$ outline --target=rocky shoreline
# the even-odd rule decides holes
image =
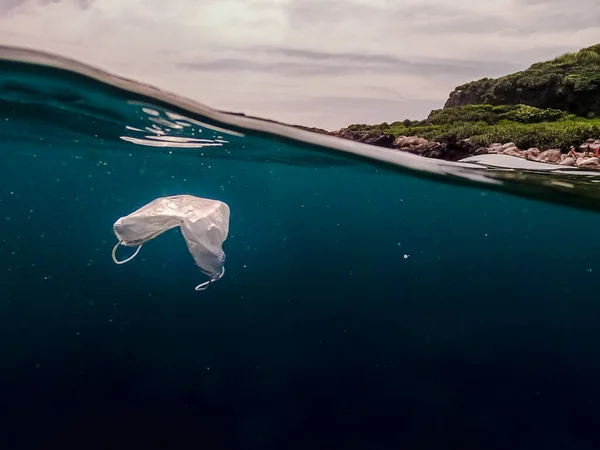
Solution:
[[[583,168],[600,170],[600,159],[598,155],[600,148],[600,140],[591,139],[581,144],[579,149],[571,148],[569,152],[564,152],[560,149],[549,149],[543,151],[537,148],[520,149],[513,143],[495,143],[487,147],[480,147],[466,140],[449,140],[443,143],[437,142],[414,136],[403,136],[395,137],[390,134],[343,129],[338,131],[327,133],[334,136],[376,146],[404,151],[426,157],[451,161],[455,161],[472,156],[488,154],[503,154],[534,161],[550,163]]]

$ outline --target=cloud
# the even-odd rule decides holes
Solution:
[[[254,58],[219,58],[203,61],[192,61],[178,63],[184,69],[204,72],[207,71],[277,73],[289,77],[300,77],[320,75],[340,76],[361,74],[366,75],[386,74],[395,75],[405,74],[438,77],[457,76],[467,78],[499,73],[504,73],[520,69],[520,65],[509,62],[496,63],[492,61],[488,62],[455,60],[438,58],[430,59],[404,59],[386,55],[350,53],[332,53],[285,48],[261,48],[250,49]],[[266,55],[269,57],[260,59],[259,55]]]
[[[163,0],[0,0],[0,44],[28,46],[59,53],[193,98],[220,109],[235,110],[288,122],[331,128],[337,128],[352,122],[366,123],[424,117],[432,107],[441,107],[450,91],[457,85],[486,76],[498,76],[526,68],[534,62],[600,42],[600,11],[592,0],[499,0],[489,2],[422,0],[170,0],[167,7]]]

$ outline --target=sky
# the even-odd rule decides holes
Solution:
[[[431,109],[441,108],[453,87],[483,77],[496,77],[526,68],[533,63],[600,42],[600,11],[595,0],[501,0],[475,2],[471,0],[71,0],[0,0],[0,44],[28,47],[57,53],[191,98],[212,107],[286,122],[335,130],[352,123],[376,123],[425,118]]]

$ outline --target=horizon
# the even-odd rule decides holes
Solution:
[[[193,0],[173,0],[166,11],[159,0],[132,0],[126,3],[115,0],[5,0],[0,7],[0,43],[52,52],[193,99],[213,108],[286,123],[335,131],[352,124],[375,124],[405,120],[422,120],[432,110],[441,108],[455,86],[486,77],[495,78],[528,68],[532,63],[548,60],[600,42],[600,13],[595,13],[593,0],[577,0],[577,7],[552,0],[501,0],[493,4],[467,5],[466,0],[451,3],[435,0],[418,3],[413,0],[392,1],[282,0],[226,0],[218,4]],[[580,17],[581,7],[591,12]]]

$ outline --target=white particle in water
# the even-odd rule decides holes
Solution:
[[[587,272],[590,273],[592,273],[592,268],[587,268]]]
[[[149,115],[155,116],[159,116],[161,114],[157,111],[149,108],[144,107],[143,106],[142,111]]]
[[[408,259],[410,255],[406,254],[405,253],[403,257],[405,258],[403,259]]]

